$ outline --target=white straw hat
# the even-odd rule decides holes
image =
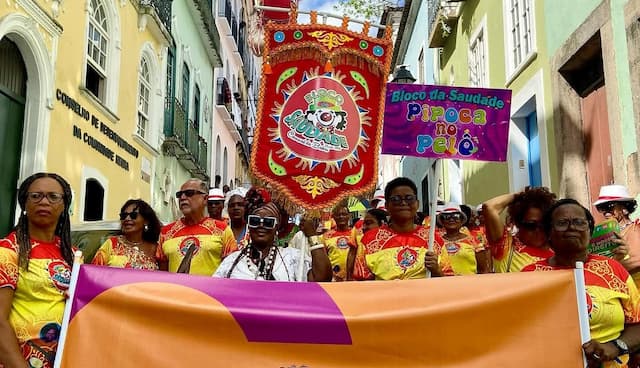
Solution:
[[[626,187],[622,185],[607,185],[601,187],[600,190],[598,199],[592,205],[596,206],[603,203],[610,202],[618,202],[633,201],[635,198],[631,197]]]
[[[441,207],[441,211],[439,213],[440,215],[450,213],[461,213],[462,223],[464,223],[467,221],[467,217],[465,213],[463,212],[458,204],[451,202],[450,202],[445,205]]]
[[[220,188],[211,188],[208,195],[207,200],[210,201],[223,201],[225,200],[225,196],[223,192]]]

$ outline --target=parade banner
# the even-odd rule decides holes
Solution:
[[[276,196],[308,209],[327,208],[341,199],[370,191],[376,185],[385,85],[392,57],[391,27],[387,28],[383,38],[370,38],[368,23],[360,33],[348,31],[346,18],[341,27],[317,24],[317,15],[312,11],[310,24],[297,24],[295,14],[290,16],[291,21],[286,24],[268,23],[265,27],[264,61],[259,95],[258,118],[251,155],[251,170],[258,179],[271,185]]]
[[[385,105],[382,153],[434,158],[492,161],[506,161],[510,115],[511,91],[499,89],[471,88],[390,83],[387,88]]]
[[[485,275],[469,277],[450,277],[416,280],[327,283],[307,283],[231,280],[187,275],[83,265],[75,268],[55,367],[130,368],[138,367],[331,368],[367,367],[376,368],[403,367],[582,367],[582,353],[574,271],[559,271]]]

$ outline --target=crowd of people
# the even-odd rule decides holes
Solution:
[[[434,243],[429,245],[431,219],[420,214],[417,187],[410,179],[399,176],[375,193],[366,212],[356,222],[346,200],[333,207],[328,225],[318,218],[287,213],[273,201],[268,189],[256,187],[223,191],[195,178],[186,181],[175,194],[182,217],[163,227],[151,205],[140,199],[129,199],[120,208],[120,233],[104,242],[90,262],[96,265],[250,280],[337,282],[346,281],[387,280],[562,269],[575,267],[576,261],[584,264],[592,341],[582,345],[590,367],[639,367],[633,356],[640,346],[640,221],[630,219],[638,204],[623,185],[603,186],[594,207],[603,218],[615,219],[620,230],[613,241],[616,246],[611,257],[589,253],[589,242],[596,223],[590,211],[573,199],[559,199],[546,188],[530,188],[492,198],[477,206],[439,202],[436,214]],[[73,260],[69,214],[73,194],[68,183],[57,174],[39,173],[29,177],[20,186],[17,197],[21,212],[16,228],[0,242],[0,367],[52,367],[55,355]]]

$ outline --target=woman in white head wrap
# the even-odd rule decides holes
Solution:
[[[277,206],[272,202],[267,202],[253,209],[247,220],[250,238],[249,243],[241,250],[227,256],[213,276],[227,278],[255,280],[296,281],[331,281],[332,274],[329,260],[326,251],[322,245],[316,248],[311,247],[311,257],[306,256],[301,250],[288,247],[283,249],[276,245],[277,237],[276,233],[280,219],[280,212]],[[304,272],[301,276],[296,272],[299,268],[300,261],[304,263]]]

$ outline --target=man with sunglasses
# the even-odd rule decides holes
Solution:
[[[176,193],[176,198],[183,216],[176,221],[165,226],[162,230],[157,256],[161,270],[202,275],[210,275],[217,269],[223,258],[238,248],[231,229],[225,222],[208,217],[205,213],[207,205],[208,187],[206,183],[199,179],[188,179]]]
[[[615,219],[618,223],[620,230],[619,236],[623,239],[628,247],[629,252],[627,257],[621,261],[623,265],[632,276],[637,286],[640,286],[640,219],[631,220],[630,215],[637,209],[637,202],[629,193],[626,187],[622,185],[607,185],[600,188],[599,196],[594,205],[598,212],[606,219]]]

